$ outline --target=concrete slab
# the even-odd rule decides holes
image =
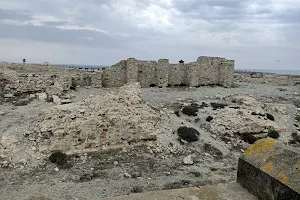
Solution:
[[[246,150],[239,160],[237,180],[241,185],[262,200],[300,200],[300,153],[297,149],[284,145],[276,140],[270,139],[263,139],[257,141]]]
[[[242,200],[258,200],[249,193],[237,183],[231,183],[229,184],[225,184],[210,186],[206,186],[199,188],[190,188],[170,190],[156,191],[138,194],[124,196],[105,198],[101,200]]]

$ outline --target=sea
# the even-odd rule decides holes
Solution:
[[[270,73],[282,74],[287,75],[300,75],[300,70],[280,70],[264,69],[236,69],[237,71],[248,72],[255,72]]]

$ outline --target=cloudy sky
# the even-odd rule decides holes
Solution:
[[[129,57],[146,60],[157,60],[161,58],[169,58],[174,63],[183,58],[186,62],[195,61],[197,57],[203,55],[224,57],[236,60],[236,68],[260,68],[271,69],[277,67],[277,60],[280,60],[280,69],[300,69],[300,0],[83,0],[0,0],[0,61],[19,62],[24,58],[29,62],[71,63],[78,64],[112,64]]]

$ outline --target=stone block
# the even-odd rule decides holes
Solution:
[[[261,200],[300,200],[300,154],[299,150],[286,146],[274,139],[263,139],[257,141],[248,149],[244,153],[239,159],[237,178],[237,181],[245,188]]]

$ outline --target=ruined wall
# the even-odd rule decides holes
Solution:
[[[102,87],[102,79],[103,71],[101,70],[102,71],[97,71],[92,73],[91,76],[91,86],[96,87]]]
[[[167,87],[168,85],[168,75],[169,63],[169,59],[159,59],[156,68],[157,85],[159,87]]]
[[[219,85],[220,83],[220,62],[226,59],[224,58],[200,56],[202,57],[198,57],[197,62],[199,66],[198,67],[198,73],[199,77],[198,84],[201,85]]]
[[[192,62],[187,64],[186,63],[187,71],[187,84],[192,87],[198,86],[199,84],[199,64],[196,62]]]
[[[156,68],[157,62],[155,61],[138,61],[138,82],[140,82],[142,88],[143,87],[148,87],[152,86],[157,85],[156,72]]]
[[[187,84],[187,66],[182,64],[171,64],[169,65],[168,76],[168,84],[171,86],[178,86]]]
[[[28,71],[43,74],[58,74],[62,72],[71,78],[72,88],[79,86],[108,87],[119,87],[127,83],[140,82],[141,86],[144,87],[159,86],[157,87],[178,86],[187,85],[192,87],[204,85],[221,85],[229,88],[233,84],[234,60],[226,60],[225,58],[201,56],[202,57],[198,57],[197,61],[184,64],[169,64],[169,59],[161,59],[157,61],[143,61],[132,58],[126,60],[122,60],[109,68],[105,68],[95,72],[89,71],[85,71],[60,67],[47,66],[35,64],[24,65],[18,64],[0,63],[3,66],[10,68],[14,68],[15,71]]]
[[[102,79],[102,83],[103,87],[119,87],[125,84],[126,82],[126,69],[121,66],[114,66],[116,67],[105,68],[103,71]]]
[[[138,81],[138,61],[134,58],[130,58],[127,60],[126,77],[126,83],[133,83]]]
[[[234,60],[229,60],[225,61],[221,61],[219,66],[220,68],[220,72],[219,74],[220,78],[220,82],[219,84],[225,87],[231,87],[233,83],[234,77]]]

